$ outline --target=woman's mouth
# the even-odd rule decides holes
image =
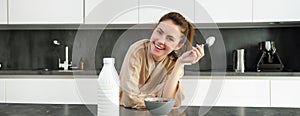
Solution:
[[[165,48],[163,48],[163,47],[156,44],[154,44],[155,48],[161,50],[165,50]]]

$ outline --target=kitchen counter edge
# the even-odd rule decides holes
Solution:
[[[300,79],[300,72],[247,72],[243,73],[227,72],[191,72],[185,71],[185,76],[181,78],[184,79]],[[42,72],[36,71],[0,71],[0,78],[6,78],[10,79],[17,78],[41,78],[46,79],[50,78],[61,79],[67,78],[68,79],[77,79],[88,78],[92,79],[98,77],[98,73],[95,71],[46,71]]]

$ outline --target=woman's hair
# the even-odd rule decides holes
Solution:
[[[181,32],[186,36],[188,41],[189,41],[190,44],[192,44],[193,40],[194,32],[194,28],[192,24],[188,21],[180,14],[176,12],[171,12],[166,14],[158,21],[161,22],[167,20],[172,20],[174,23],[175,24],[181,27]]]
[[[193,42],[194,32],[194,28],[192,24],[188,21],[180,14],[176,12],[172,12],[165,14],[159,21],[159,23],[166,20],[172,20],[174,23],[175,24],[179,26],[180,28],[181,26],[181,31],[186,37],[189,42],[190,47],[191,46]],[[175,57],[175,59],[177,59],[179,55],[180,56],[186,51],[189,49],[188,46],[182,46],[182,48],[176,52],[172,51],[169,55],[171,55]],[[185,43],[185,39],[183,39],[179,42],[184,44]]]

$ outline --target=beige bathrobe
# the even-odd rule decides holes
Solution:
[[[175,63],[174,57],[168,55],[166,58],[159,62],[155,62],[153,58],[150,53],[150,39],[144,39],[137,42],[130,46],[123,62],[122,67],[120,73],[120,81],[121,86],[120,90],[120,104],[126,107],[137,108],[145,108],[144,99],[147,97],[162,97],[163,93],[163,89],[165,85],[167,79],[173,77],[169,77],[174,67]],[[181,101],[185,98],[180,88],[180,82],[178,82],[175,98],[175,107],[179,107],[181,105]],[[183,75],[183,70],[177,70],[181,72],[181,78]]]

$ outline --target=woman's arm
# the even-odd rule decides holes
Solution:
[[[138,86],[139,86],[139,82],[141,69],[142,61],[143,57],[142,57],[144,53],[141,48],[141,44],[142,44],[145,42],[141,40],[133,44],[128,50],[124,59],[120,73],[120,81],[121,87],[120,85],[121,93],[122,93],[120,97],[120,104],[126,106],[124,107],[128,107],[135,108],[144,107],[143,97],[140,97],[141,92]]]
[[[182,71],[184,71],[183,68],[184,67],[182,63],[177,61],[178,62],[176,62],[171,74],[169,76],[168,80],[167,80],[164,88],[162,97],[170,98],[174,98],[175,97],[178,84],[178,82],[184,72]]]
[[[120,74],[121,85],[120,87],[122,92],[121,99],[122,103],[120,104],[123,105],[126,107],[133,107],[131,108],[138,107],[143,107],[143,99],[139,98],[140,91],[138,87],[139,77],[138,71],[139,73],[140,71],[140,66],[138,63],[140,62],[135,58],[130,57],[132,58],[127,60],[129,61],[123,63],[122,68]]]
[[[196,47],[192,47],[194,48],[190,51],[188,51],[185,53],[180,57],[177,60],[171,74],[168,76],[170,76],[167,81],[163,91],[163,97],[172,98],[174,98],[175,97],[178,84],[178,82],[184,72],[184,63],[195,63],[199,61],[204,55],[204,49],[202,45],[196,45]]]

